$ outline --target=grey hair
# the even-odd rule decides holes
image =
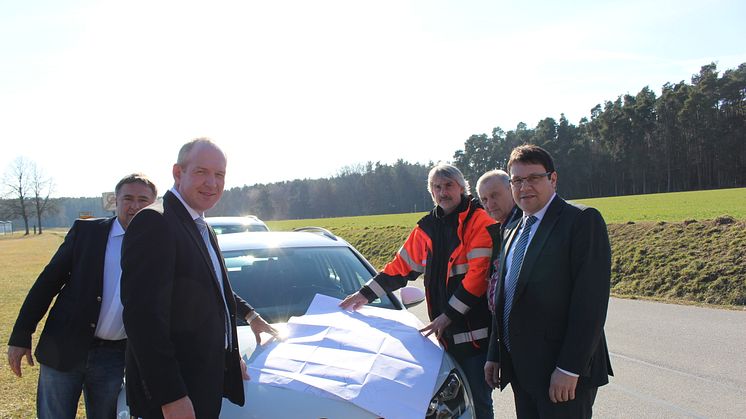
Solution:
[[[489,171],[485,173],[477,180],[476,187],[477,195],[479,191],[482,184],[492,179],[496,179],[501,181],[506,188],[510,188],[510,177],[506,171],[499,169],[495,169]]]
[[[432,184],[435,177],[441,177],[453,180],[459,184],[463,190],[465,195],[469,195],[470,191],[470,187],[462,172],[455,166],[448,164],[438,164],[431,169],[428,175],[428,191],[432,196]]]

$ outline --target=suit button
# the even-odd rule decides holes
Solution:
[[[96,323],[90,323],[90,327],[93,328],[97,327],[96,326]]]
[[[102,301],[102,297],[101,296],[97,296],[96,300],[98,301],[96,302],[100,302]]]

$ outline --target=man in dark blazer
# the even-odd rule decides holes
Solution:
[[[512,385],[518,418],[586,418],[592,416],[592,406],[599,386],[606,384],[612,372],[603,328],[607,311],[610,287],[611,251],[605,222],[597,210],[568,203],[555,194],[557,177],[551,155],[536,145],[523,145],[513,150],[508,163],[513,199],[524,212],[523,219],[507,232],[501,256],[502,279],[496,293],[496,314],[493,319],[493,331],[484,377],[492,387]]]
[[[122,178],[115,187],[116,205],[116,217],[102,219],[76,220],[58,250],[32,286],[21,308],[9,340],[8,361],[11,369],[17,376],[22,377],[21,361],[24,356],[29,365],[33,365],[31,353],[33,333],[56,295],[56,300],[49,314],[35,352],[37,359],[41,365],[37,390],[37,414],[39,418],[75,418],[81,391],[85,394],[86,413],[88,418],[114,418],[117,397],[122,385],[126,339],[122,319],[122,307],[119,296],[120,266],[120,253],[123,235],[130,221],[139,210],[155,201],[158,192],[155,186],[145,175],[133,174]]]
[[[152,206],[142,210],[133,220],[125,236],[122,251],[122,302],[124,306],[123,320],[128,337],[126,364],[127,399],[132,415],[144,418],[218,418],[223,395],[240,406],[244,403],[243,378],[248,379],[244,362],[239,355],[236,327],[236,316],[246,318],[258,340],[261,332],[277,334],[248,304],[233,293],[214,233],[204,222],[204,212],[213,207],[222,196],[226,171],[226,157],[219,147],[207,138],[199,138],[184,145],[179,152],[177,162],[173,167],[174,187],[164,195],[162,207]]]
[[[495,291],[500,278],[499,259],[500,252],[506,228],[521,219],[523,213],[514,202],[510,187],[510,176],[503,170],[495,169],[484,173],[478,180],[476,186],[480,201],[485,209],[497,224],[488,225],[487,229],[492,239],[493,244],[490,265],[488,289],[486,295],[490,312],[494,313],[495,307],[494,303]]]

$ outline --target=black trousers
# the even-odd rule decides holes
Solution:
[[[583,386],[576,388],[575,395],[575,399],[565,402],[553,403],[549,398],[548,388],[540,392],[531,392],[521,386],[519,377],[513,376],[511,380],[511,387],[513,391],[516,409],[516,414],[518,419],[580,419],[592,417],[592,408],[598,389],[597,387],[589,387]]]

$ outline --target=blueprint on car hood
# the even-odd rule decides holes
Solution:
[[[343,310],[338,307],[341,300],[317,294],[305,315],[288,320],[286,338],[272,343],[248,364],[248,369],[252,379],[264,384],[273,385],[332,398],[342,398],[386,419],[424,417],[431,399],[444,352],[433,339],[425,338],[418,330],[423,324],[412,314],[403,310],[393,310],[366,306],[355,312]]]

